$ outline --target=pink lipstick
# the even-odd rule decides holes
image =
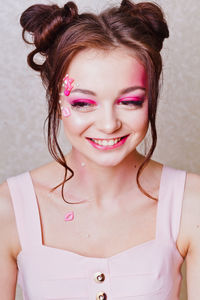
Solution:
[[[87,139],[94,148],[101,150],[111,150],[119,147],[125,143],[128,137],[128,135],[120,138],[112,139],[108,140],[100,139],[95,139],[87,138]]]

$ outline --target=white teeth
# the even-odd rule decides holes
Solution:
[[[108,145],[111,145],[109,146],[113,145],[113,141],[111,139],[109,142],[108,140]]]
[[[104,140],[102,142],[103,147],[104,146],[105,146],[109,144],[110,143]]]
[[[122,138],[117,138],[119,139],[105,140],[100,140],[92,139],[96,144],[104,146],[112,146],[118,143],[121,139]]]

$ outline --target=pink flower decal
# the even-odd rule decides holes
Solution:
[[[70,212],[69,212],[65,215],[65,219],[63,220],[68,221],[72,221],[74,218],[74,212],[72,211]]]
[[[70,108],[66,107],[62,108],[62,113],[64,117],[69,117],[71,114]]]
[[[69,96],[71,91],[73,87],[72,84],[74,81],[74,79],[70,78],[68,74],[67,74],[63,81],[64,81],[65,91],[64,89],[64,94],[67,96]]]

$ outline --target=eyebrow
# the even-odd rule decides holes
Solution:
[[[71,91],[71,95],[73,93],[83,93],[83,94],[96,96],[96,92],[95,94],[93,91],[85,89],[81,89],[77,88],[79,89],[74,89]]]
[[[139,86],[132,86],[121,90],[118,95],[121,96],[119,95],[125,94],[131,92],[132,92],[139,89],[139,90],[146,91],[146,88]],[[75,90],[74,88],[71,92],[71,94],[74,93],[82,93],[88,95],[97,96],[96,93],[90,90],[77,88]]]
[[[139,90],[146,91],[146,88],[139,86],[133,86],[123,89],[119,92],[119,96],[123,94],[124,94],[135,91],[135,90]]]

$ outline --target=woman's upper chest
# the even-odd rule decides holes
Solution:
[[[156,238],[156,228],[157,202],[149,199],[145,200],[143,198],[140,205],[138,201],[135,205],[131,205],[128,207],[124,207],[107,210],[95,207],[89,203],[90,204],[65,204],[57,205],[57,202],[43,197],[38,197],[38,203],[40,212],[42,236],[44,245],[51,246],[59,249],[63,249],[91,257],[109,257],[122,251]],[[69,221],[65,221],[65,215],[68,213],[73,213],[74,217]]]

